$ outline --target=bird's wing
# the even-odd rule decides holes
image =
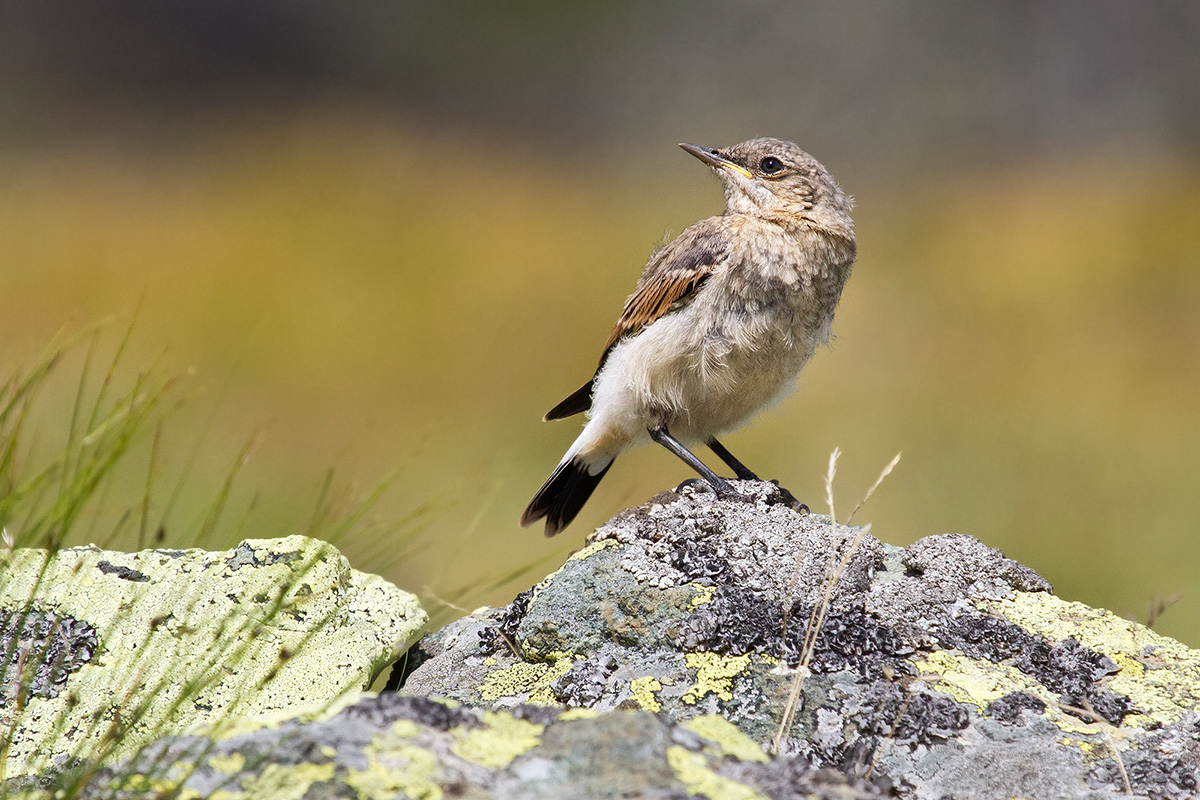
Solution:
[[[645,268],[634,292],[626,301],[624,308],[609,337],[597,368],[598,375],[613,348],[621,341],[638,333],[659,318],[687,302],[726,256],[728,251],[727,238],[720,235],[712,220],[706,220],[691,227],[670,243],[653,254]],[[546,413],[544,420],[561,419],[590,409],[594,378]]]

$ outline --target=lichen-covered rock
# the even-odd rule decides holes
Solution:
[[[780,756],[807,768],[832,768],[857,778],[884,778],[901,797],[1041,798],[1192,797],[1200,784],[1200,653],[1102,610],[1060,600],[1039,575],[965,535],[931,536],[903,549],[884,545],[864,530],[831,525],[827,517],[797,514],[782,504],[725,502],[688,490],[658,496],[644,506],[624,512],[594,533],[585,549],[507,608],[481,610],[424,639],[392,679],[405,693],[448,697],[470,706],[498,709],[529,703],[558,704],[601,712],[641,708],[683,723],[719,715],[763,747],[774,739],[790,694],[802,674],[795,719]],[[743,491],[770,491],[766,484],[742,483]]]
[[[427,619],[414,597],[376,576],[355,571],[334,547],[304,536],[272,540],[248,540],[229,552],[164,549],[122,554],[85,546],[54,552],[25,549],[0,552],[0,708],[7,742],[6,777],[39,772],[64,759],[119,758],[163,735],[234,715],[254,715],[332,699],[348,691],[364,689],[418,634]]]
[[[223,797],[227,800],[286,798],[493,798],[497,800],[603,800],[610,797],[679,800],[694,796],[735,800],[838,800],[882,800],[884,791],[869,787],[851,793],[844,776],[789,761],[768,759],[754,742],[721,717],[698,717],[680,726],[666,718],[639,711],[604,714],[530,706],[494,711],[454,707],[429,699],[385,694],[348,698],[348,703],[291,719],[238,721],[224,732],[208,731],[160,740],[131,761],[87,774],[75,798]],[[74,776],[67,772],[11,783],[5,788],[30,800],[50,798],[53,786],[68,784]]]

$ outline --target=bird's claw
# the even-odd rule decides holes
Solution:
[[[712,492],[718,499],[736,502],[755,502],[758,498],[752,495],[743,494],[731,486],[717,487],[700,478],[690,478],[680,483],[675,489],[675,493],[682,493],[685,488],[689,488],[693,491],[703,491]],[[764,500],[770,505],[782,504],[802,514],[810,513],[809,507],[795,498],[790,491],[779,485],[778,480],[764,481],[775,489]]]
[[[720,500],[746,503],[755,501],[754,497],[743,494],[727,484],[723,487],[714,486],[704,479],[698,478],[692,478],[684,481],[676,487],[675,492],[680,493],[686,488],[711,492]]]
[[[797,500],[793,494],[787,489],[781,486],[778,480],[767,481],[779,491],[776,495],[767,501],[772,504],[776,504],[781,503],[786,505],[799,513],[804,514],[810,513],[809,507],[805,504]]]

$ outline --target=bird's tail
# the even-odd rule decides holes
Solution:
[[[590,454],[590,458],[586,458],[581,454],[569,452],[534,496],[521,517],[521,525],[526,526],[545,517],[545,534],[548,538],[558,533],[575,518],[615,460],[615,455]]]

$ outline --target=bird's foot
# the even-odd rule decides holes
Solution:
[[[712,492],[718,499],[736,502],[755,502],[761,498],[769,505],[785,505],[801,514],[811,513],[809,507],[796,499],[790,491],[779,484],[778,480],[765,481],[754,479],[771,487],[765,494],[745,494],[734,488],[731,484],[715,485],[701,478],[692,478],[684,481],[676,487],[675,492],[680,493],[686,488],[690,488],[693,492],[698,491]]]
[[[727,483],[720,485],[714,485],[701,478],[692,478],[684,481],[676,487],[675,492],[680,493],[686,488],[690,488],[693,492],[698,490],[712,492],[718,499],[735,502],[750,503],[756,501],[755,497],[741,493]]]
[[[706,490],[711,488],[706,482],[698,478],[690,478],[681,482],[673,491],[678,494],[682,493],[685,488]]]
[[[774,487],[778,491],[772,492],[767,501],[770,505],[783,504],[802,514],[806,514],[810,513],[809,507],[805,504],[797,500],[793,494],[787,489],[781,486],[778,480],[771,480],[766,482]]]

